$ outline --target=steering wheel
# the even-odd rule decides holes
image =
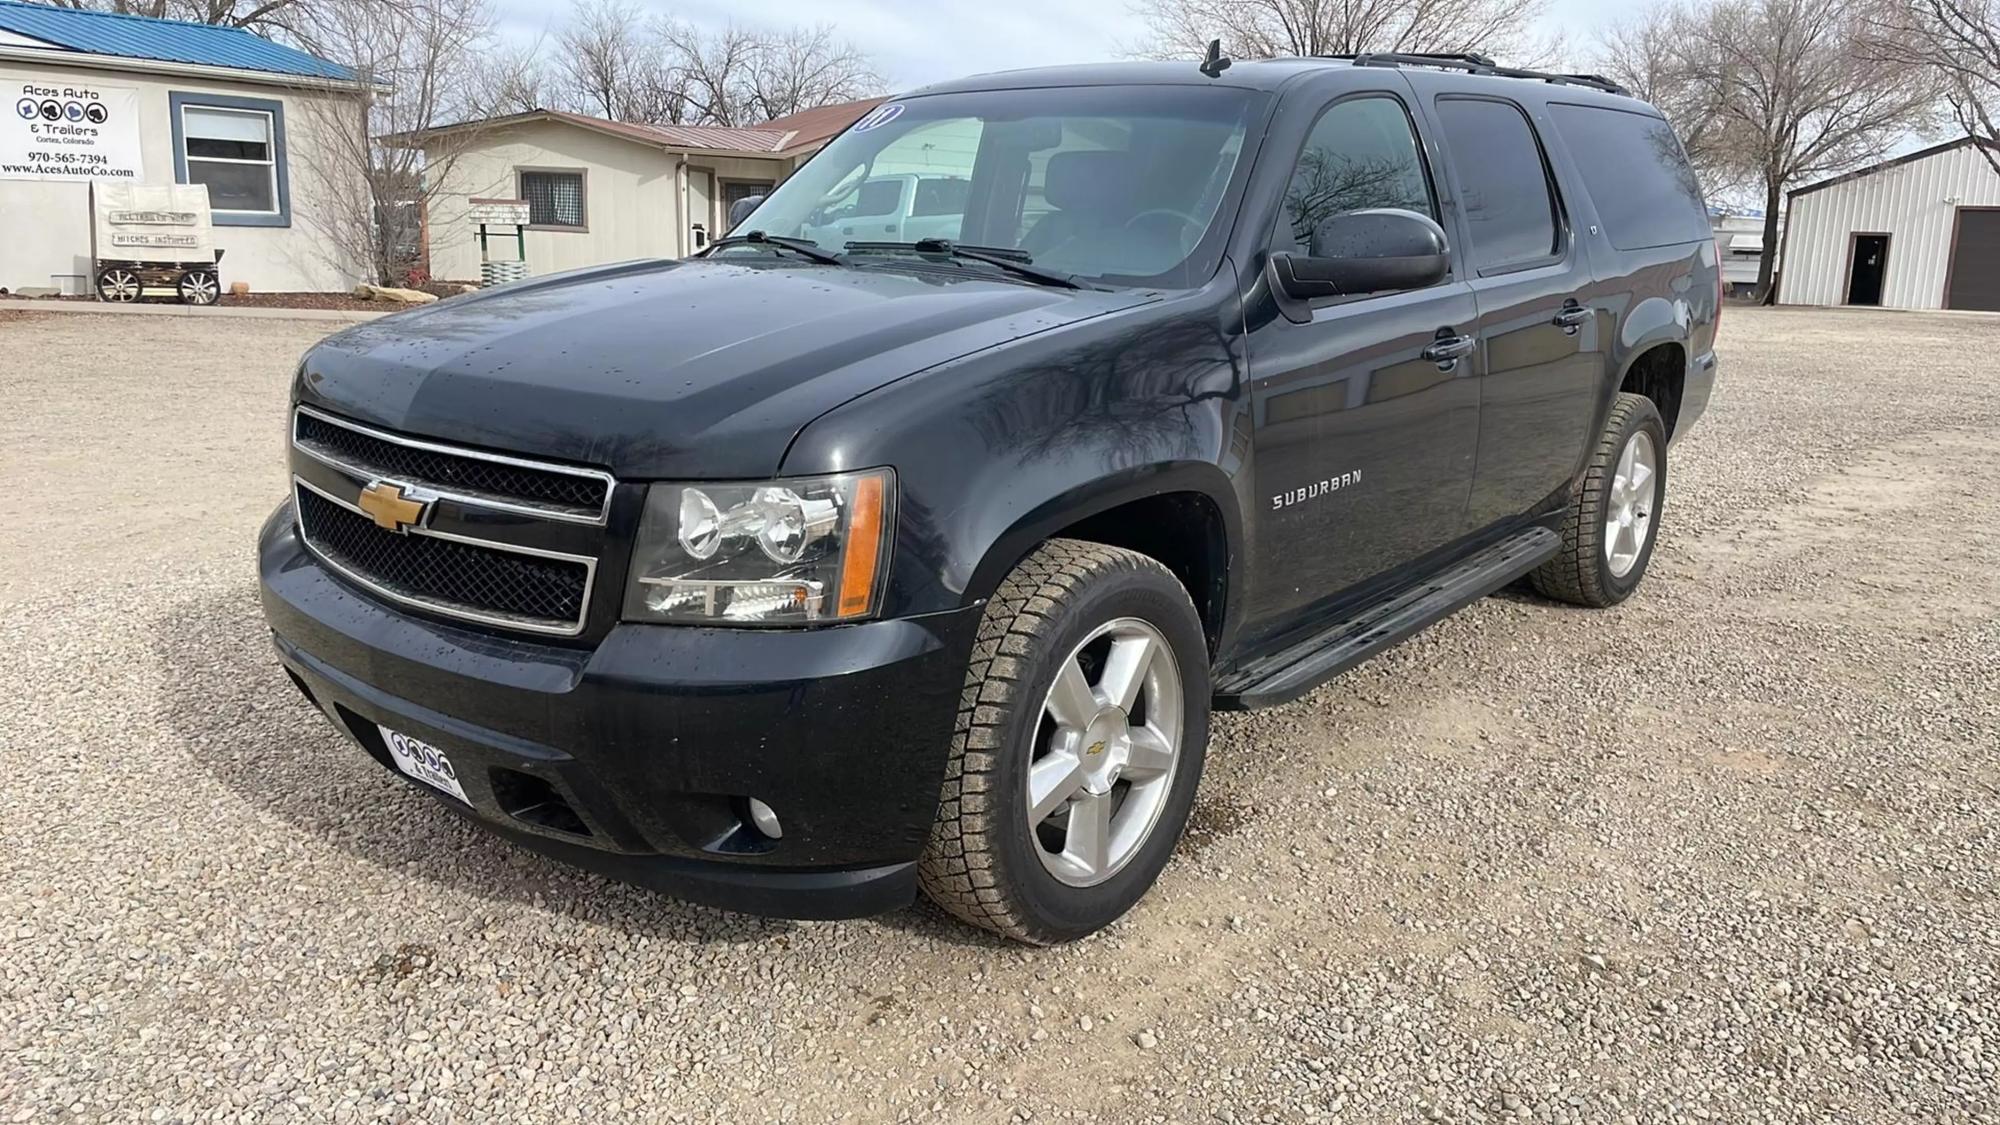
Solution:
[[[1199,220],[1183,212],[1168,208],[1153,208],[1138,213],[1132,216],[1122,224],[1123,228],[1128,229],[1153,216],[1164,216],[1177,220],[1186,227],[1198,232],[1202,226]]]

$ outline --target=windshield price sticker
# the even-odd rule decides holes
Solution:
[[[905,106],[901,103],[889,103],[877,107],[859,120],[852,128],[857,133],[870,131],[895,120],[903,113]]]

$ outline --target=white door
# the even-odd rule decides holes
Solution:
[[[687,229],[684,233],[683,242],[686,253],[690,255],[703,249],[714,235],[713,212],[714,185],[712,171],[690,168],[687,173],[687,205],[684,213],[687,221]]]

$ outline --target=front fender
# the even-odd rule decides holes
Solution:
[[[1128,503],[1166,494],[1197,494],[1210,502],[1221,516],[1224,573],[1233,572],[1241,555],[1242,523],[1240,503],[1230,479],[1212,462],[1186,461],[1133,467],[1110,475],[1080,480],[1060,492],[1040,498],[1024,510],[1013,500],[1027,499],[1026,493],[992,509],[989,519],[973,538],[983,546],[966,580],[965,599],[975,601],[987,599],[1016,565],[1040,544],[1059,535],[1064,529]]]
[[[1205,497],[1222,516],[1229,574],[1238,574],[1247,473],[1232,472],[1248,426],[1241,333],[1230,330],[1235,304],[1220,298],[1224,285],[1037,335],[917,374],[849,402],[808,424],[784,459],[786,475],[890,465],[898,472],[898,528],[883,612],[899,617],[957,609],[987,599],[1009,570],[1040,543],[1080,520],[1144,497],[1187,491]]]

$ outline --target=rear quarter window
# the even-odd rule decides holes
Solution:
[[[1549,107],[1557,132],[1573,157],[1611,244],[1622,251],[1702,241],[1712,237],[1700,186],[1669,123],[1650,114],[1554,102]]]

